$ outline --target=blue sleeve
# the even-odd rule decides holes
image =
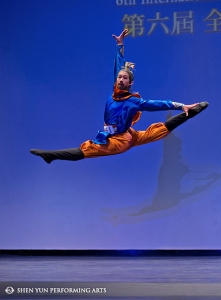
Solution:
[[[114,83],[115,83],[119,72],[125,65],[126,60],[124,58],[124,46],[123,44],[121,45],[117,45],[117,50],[114,62]]]
[[[143,100],[142,98],[138,98],[132,97],[130,99],[133,103],[135,105],[139,108],[140,111],[151,111],[170,110],[182,110],[183,104],[181,103],[173,102],[169,100]]]

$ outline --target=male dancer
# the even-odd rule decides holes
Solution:
[[[126,29],[118,36],[112,35],[117,43],[117,52],[114,64],[114,87],[113,92],[107,100],[104,115],[104,130],[98,132],[95,140],[89,140],[81,144],[79,148],[73,148],[61,150],[43,150],[33,149],[29,151],[33,154],[41,157],[49,164],[55,159],[75,161],[86,158],[91,158],[109,155],[113,155],[122,153],[128,150],[132,147],[145,144],[156,141],[165,137],[174,129],[207,108],[208,102],[203,102],[190,105],[186,105],[168,100],[164,101],[158,100],[143,100],[138,93],[131,93],[130,89],[134,81],[134,76],[132,70],[134,65],[125,61],[123,53],[124,49],[123,41],[129,31]],[[132,127],[140,118],[142,111],[158,111],[161,110],[181,110],[185,111],[169,119],[164,123],[156,123],[151,125],[144,131],[135,131]]]

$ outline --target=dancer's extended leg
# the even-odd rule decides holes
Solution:
[[[71,149],[58,150],[50,151],[47,150],[31,149],[30,152],[35,155],[38,156],[42,157],[45,161],[46,162],[49,164],[54,160],[63,160],[76,161],[84,158],[84,155],[80,148],[69,148]]]
[[[120,134],[115,135],[108,139],[108,144],[102,145],[96,144],[89,140],[81,144],[80,148],[75,148],[60,150],[49,150],[31,149],[30,152],[35,155],[43,158],[46,162],[50,164],[54,160],[65,160],[74,161],[79,160],[85,158],[90,158],[103,156],[119,154],[124,152],[128,150],[132,147],[132,138],[131,134],[128,130],[127,132]]]
[[[169,119],[164,123],[158,123],[150,125],[145,131],[135,131],[134,129],[130,129],[132,133],[133,139],[133,146],[137,146],[142,145],[149,143],[154,142],[161,139],[165,137],[173,130],[177,127],[185,122],[189,119],[192,118],[207,108],[208,104],[207,102],[201,102],[195,107],[189,110],[188,115],[187,117],[185,113],[183,113],[179,114]]]

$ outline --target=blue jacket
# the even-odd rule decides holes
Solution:
[[[117,100],[117,101],[113,99],[113,94],[111,94],[107,100],[105,108],[104,116],[104,120],[105,124],[112,125],[117,125],[117,133],[122,133],[126,131],[131,127],[134,116],[140,111],[148,111],[171,110],[182,110],[182,104],[178,103],[174,103],[169,100],[144,100],[138,97],[132,96],[125,100]],[[124,45],[118,45],[114,63],[114,83],[115,83],[119,72],[125,64],[125,61],[123,53],[124,49]],[[107,140],[111,135],[110,133],[103,131],[98,131],[96,138],[93,142],[97,144],[107,144]]]

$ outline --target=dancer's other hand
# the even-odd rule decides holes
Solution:
[[[182,108],[186,115],[187,117],[188,115],[188,111],[193,108],[195,107],[200,103],[197,103],[189,105],[184,105],[183,108]]]

